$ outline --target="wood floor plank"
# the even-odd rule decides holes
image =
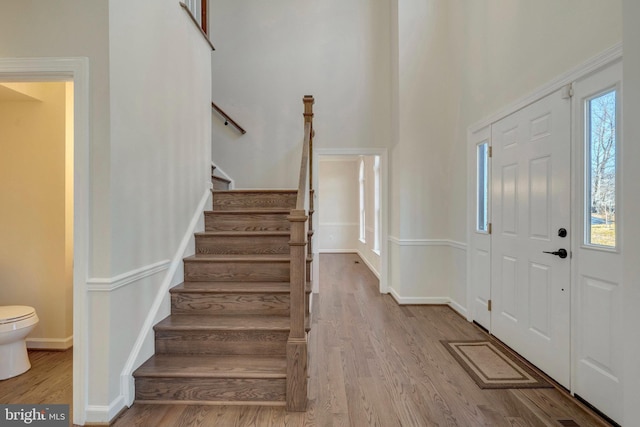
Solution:
[[[36,404],[47,403],[59,403],[70,404],[72,397],[72,349],[65,351],[29,351],[29,356],[32,366],[30,370],[23,374],[0,382],[0,403],[32,403]]]
[[[486,333],[446,306],[399,306],[389,295],[379,295],[377,280],[356,254],[323,254],[320,258],[320,295],[314,295],[312,328],[309,334],[309,405],[306,413],[288,413],[281,407],[233,406],[199,406],[189,410],[187,405],[174,405],[162,410],[162,405],[133,405],[113,426],[150,425],[159,427],[188,426],[263,426],[322,427],[345,426],[422,427],[427,426],[558,427],[557,419],[574,419],[582,427],[592,427],[606,425],[570,397],[556,389],[508,390],[481,390],[445,349],[440,339],[486,339]],[[153,420],[152,424],[136,424],[139,419]]]
[[[593,422],[592,417],[588,417],[584,410],[571,399],[564,395],[557,396],[553,389],[533,389],[523,390],[514,390],[514,395],[522,401],[528,400],[548,417],[555,420],[562,419],[569,419],[574,420],[579,426],[588,425]],[[597,426],[607,426],[608,424],[601,420],[597,420]]]

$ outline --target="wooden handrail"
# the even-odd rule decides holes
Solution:
[[[242,134],[246,134],[246,130],[243,128],[235,121],[223,110],[213,102],[211,102],[212,108],[225,119],[225,126],[229,124],[231,124]]]
[[[308,176],[310,169],[310,152],[311,130],[311,123],[305,123],[304,128],[304,139],[299,178],[296,203],[296,210],[305,210],[307,206],[305,206],[308,193],[307,188],[309,188]]]
[[[310,95],[305,95],[303,98],[304,107],[304,111],[303,115],[305,124],[310,124],[309,139],[309,158],[312,159],[313,157],[313,136],[314,138],[313,121],[314,114],[313,111],[313,106],[315,102],[314,97]],[[313,162],[310,162],[309,167],[309,189],[312,190],[313,186]],[[313,209],[312,205],[310,209]]]
[[[199,23],[187,5],[183,2],[179,2],[179,4],[184,10],[187,13],[191,20],[196,26],[204,38],[211,48],[212,51],[215,51],[215,48],[212,43],[208,36]]]
[[[312,107],[314,102],[313,97],[305,96],[303,100],[305,105],[304,120],[304,138],[295,210],[291,210],[288,219],[291,227],[290,241],[290,332],[287,343],[287,386],[286,391],[287,409],[291,411],[305,411],[307,404],[307,369],[308,340],[306,330],[306,320],[309,312],[305,290],[307,281],[311,280],[310,273],[307,269],[307,247],[311,247],[308,240],[313,234],[308,232],[311,223],[310,218],[313,212],[311,168],[312,163],[313,119]]]

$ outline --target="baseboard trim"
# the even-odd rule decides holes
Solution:
[[[170,260],[163,260],[110,278],[92,278],[87,281],[87,290],[90,292],[111,292],[122,287],[136,282],[140,280],[166,270],[170,264]]]
[[[396,290],[392,288],[389,288],[390,294],[399,305],[447,305],[457,312],[465,318],[467,317],[467,309],[455,301],[448,297],[406,297],[400,296]]]
[[[317,253],[335,254],[350,253],[354,253],[358,254],[360,252],[356,249],[319,249]]]
[[[360,251],[356,251],[358,255],[367,266],[372,273],[380,280],[380,274],[367,259]]]
[[[107,406],[103,405],[88,405],[85,412],[86,418],[86,423],[90,423],[92,425],[109,425],[121,412],[124,407],[126,407],[125,401],[123,395],[120,395]]]
[[[394,299],[399,305],[447,305],[451,302],[449,297],[404,297],[398,294],[396,290],[391,287],[389,289],[391,295]]]
[[[450,298],[449,306],[454,310],[457,312],[467,320],[467,316],[468,310],[454,300]]]
[[[28,349],[39,350],[51,350],[62,351],[67,350],[73,346],[73,335],[66,338],[26,338],[26,344]]]

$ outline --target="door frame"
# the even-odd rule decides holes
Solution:
[[[379,291],[384,294],[389,293],[388,280],[388,177],[388,150],[385,148],[315,148],[312,159],[314,171],[319,171],[319,156],[380,156],[380,195],[381,199],[380,214],[380,278]],[[313,262],[313,273],[314,293],[318,293],[319,273],[319,262]],[[312,251],[315,259],[319,259],[318,246],[318,238],[313,239]],[[321,207],[317,202],[314,207],[315,224],[319,224],[319,214]],[[319,173],[315,172],[313,176],[313,188],[317,190],[319,187]]]
[[[31,82],[36,81],[72,81],[74,85],[74,215],[73,238],[74,247],[73,280],[73,424],[84,425],[86,416],[88,365],[88,321],[86,285],[88,270],[89,228],[89,184],[90,180],[89,155],[89,58],[65,57],[63,58],[0,58],[0,80],[5,81]]]
[[[469,127],[467,131],[467,172],[469,179],[467,179],[467,240],[468,244],[467,257],[467,308],[471,307],[475,297],[474,292],[472,269],[472,255],[476,249],[474,239],[477,203],[476,196],[476,166],[476,145],[480,137],[491,125],[512,114],[561,89],[568,86],[572,83],[585,77],[621,59],[623,54],[622,49],[622,44],[618,43],[580,65],[559,76],[525,96],[506,106],[494,114],[479,121]],[[572,207],[576,206],[576,183],[572,174],[571,191],[571,203],[572,209],[571,220],[573,224],[580,224],[574,220],[576,215],[581,215]],[[571,259],[571,276],[570,291],[576,289],[575,260]],[[572,134],[571,141],[571,165],[575,165],[576,141]],[[571,350],[575,344],[575,319],[571,316]],[[575,363],[573,350],[571,356],[571,384],[573,384],[575,373],[573,367]],[[473,321],[473,310],[467,310],[467,320]],[[572,291],[571,306],[575,304]],[[489,134],[489,146],[493,145]],[[491,197],[491,189],[489,189],[489,197]],[[577,193],[581,194],[579,188]],[[490,249],[490,260],[492,254]]]

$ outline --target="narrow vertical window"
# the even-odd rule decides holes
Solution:
[[[380,248],[380,237],[381,233],[380,226],[380,210],[381,212],[380,204],[380,156],[375,156],[374,159],[374,244],[373,251],[379,254]]]
[[[616,141],[617,137],[616,124],[616,89],[597,96],[586,101],[585,157],[586,168],[585,191],[586,198],[585,202],[586,244],[608,247],[616,247],[616,168],[617,158]]]
[[[366,235],[365,212],[365,173],[364,160],[362,157],[360,161],[359,174],[359,239],[362,243],[366,243]]]
[[[477,231],[482,232],[488,232],[488,153],[489,149],[488,142],[483,142],[477,146]]]
[[[184,3],[191,14],[206,35],[208,32],[207,6],[207,0],[185,0]]]

